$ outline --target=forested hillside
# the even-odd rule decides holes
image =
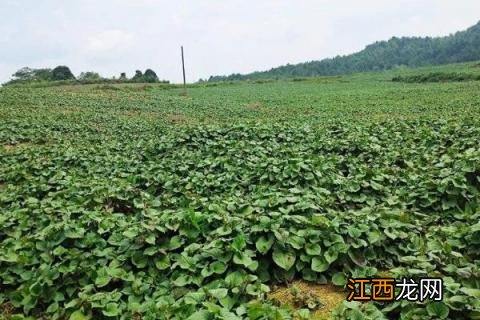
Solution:
[[[480,60],[480,22],[468,29],[445,37],[404,37],[400,38],[394,37],[387,41],[380,41],[369,45],[362,51],[349,55],[292,65],[285,65],[262,72],[256,72],[244,75],[234,74],[227,76],[211,76],[208,81],[258,79],[300,77],[346,74],[358,72],[387,70],[402,66],[414,67]]]

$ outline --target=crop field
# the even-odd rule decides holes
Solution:
[[[220,319],[447,319],[480,319],[480,80],[419,83],[393,82],[391,78],[432,72],[480,74],[479,65],[471,64],[321,78],[229,83],[209,83],[189,85],[186,95],[180,87],[164,85],[136,85],[13,86],[0,88],[0,319],[186,319],[197,320]],[[347,278],[443,278],[443,301],[347,302]]]

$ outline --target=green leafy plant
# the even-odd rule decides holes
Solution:
[[[188,96],[180,96],[177,89],[152,84],[148,90],[133,84],[106,90],[92,86],[64,87],[7,86],[0,91],[0,311],[11,319],[276,319],[307,318],[324,303],[311,296],[297,296],[299,311],[272,304],[268,297],[272,286],[299,280],[345,287],[347,278],[394,277],[442,277],[445,287],[443,302],[372,304],[344,303],[333,314],[338,318],[476,318],[479,310],[480,198],[480,150],[479,83],[473,82],[424,83],[405,86],[388,81],[394,74],[369,74],[348,76],[348,82],[315,81],[220,84],[214,87],[191,85]],[[443,73],[466,67],[457,65],[442,67]]]

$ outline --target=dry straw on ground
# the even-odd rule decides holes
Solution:
[[[295,298],[291,291],[292,286],[299,290],[299,294],[304,296],[308,295],[317,297],[322,302],[322,306],[316,310],[312,310],[312,319],[320,320],[321,319],[329,319],[333,310],[343,301],[346,299],[346,295],[344,291],[332,285],[324,285],[309,283],[302,281],[296,281],[286,287],[282,287],[273,291],[269,296],[270,299],[278,301],[280,304],[289,306],[293,309],[297,308],[295,305]]]

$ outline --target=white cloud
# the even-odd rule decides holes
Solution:
[[[107,30],[95,34],[89,37],[86,42],[84,49],[85,53],[92,55],[112,55],[125,52],[133,48],[135,42],[135,38],[132,33],[120,30]]]
[[[4,82],[9,79],[10,79],[11,75],[16,71],[16,69],[11,67],[11,66],[0,62],[0,73],[2,76],[0,79],[0,84]]]
[[[0,82],[8,79],[12,70],[16,70],[24,66],[39,67],[52,67],[62,64],[70,66],[74,72],[93,70],[108,76],[117,75],[124,71],[132,75],[135,69],[153,68],[160,77],[174,81],[181,81],[181,70],[179,58],[179,47],[183,44],[186,50],[188,80],[192,81],[212,75],[268,69],[282,64],[314,60],[357,51],[373,41],[387,39],[393,36],[429,36],[446,35],[473,25],[480,19],[480,0],[363,0],[301,0],[206,0],[202,1],[188,0],[83,0],[73,1],[51,0],[0,0],[0,61],[3,65],[0,69]]]

